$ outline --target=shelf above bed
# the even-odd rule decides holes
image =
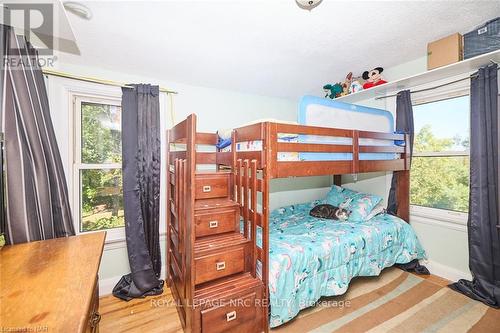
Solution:
[[[337,98],[334,100],[349,103],[356,103],[361,101],[370,99],[395,93],[401,90],[410,88],[440,80],[450,78],[455,76],[472,72],[487,64],[492,60],[496,62],[500,62],[500,50],[499,50],[488,53],[452,64],[431,70],[415,75],[404,78],[365,90],[345,96]]]

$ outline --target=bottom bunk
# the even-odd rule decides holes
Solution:
[[[344,222],[333,220],[316,218],[309,215],[310,210],[318,204],[338,200],[339,188],[334,186],[326,200],[316,201],[279,208],[271,213],[269,221],[269,280],[270,328],[275,327],[290,321],[303,309],[314,305],[321,297],[340,295],[345,293],[352,278],[359,276],[377,276],[384,268],[399,264],[407,263],[415,259],[423,259],[426,255],[411,226],[400,218],[381,212],[372,217],[368,216],[374,203],[373,196],[363,196],[359,207],[354,207],[349,219]],[[257,232],[257,242],[260,243],[261,234]],[[363,217],[363,213],[369,213]]]

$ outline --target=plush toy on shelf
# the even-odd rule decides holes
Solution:
[[[377,67],[369,71],[365,71],[362,76],[365,81],[366,79],[366,81],[363,85],[363,89],[366,89],[386,83],[388,82],[382,78],[381,73],[383,72],[383,68],[381,67]]]
[[[323,89],[325,92],[326,93],[325,98],[329,97],[327,98],[333,99],[341,96],[343,89],[341,84],[339,83],[335,83],[337,84],[327,84],[323,86]]]
[[[353,76],[352,72],[349,72],[346,77],[345,81],[342,84],[342,91],[341,96],[345,96],[349,94],[350,93],[350,89],[352,82],[352,76]]]
[[[360,91],[363,90],[363,85],[365,81],[361,78],[363,77],[355,77],[354,79],[353,77],[349,90],[349,94],[355,93]]]

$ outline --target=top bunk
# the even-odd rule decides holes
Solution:
[[[188,118],[176,125],[168,132],[169,148],[169,164],[173,166],[175,159],[185,159],[191,161],[192,169],[197,169],[197,165],[215,165],[218,171],[224,168],[234,169],[240,163],[255,161],[258,170],[264,170],[267,178],[277,178],[351,174],[386,171],[409,170],[409,135],[349,129],[332,128],[265,121],[237,128],[231,131],[231,145],[223,149],[215,149],[219,139],[217,133],[196,133],[196,115],[192,114]],[[212,146],[213,150],[207,150],[206,146]]]
[[[234,152],[234,160],[256,160],[259,169],[266,169],[269,178],[273,178],[330,175],[352,174],[385,171],[396,171],[409,169],[409,139],[408,135],[402,134],[322,127],[272,122],[262,122],[234,129],[232,136],[230,152]]]

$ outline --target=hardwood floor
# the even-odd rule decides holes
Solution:
[[[451,281],[441,277],[434,275],[418,275],[414,273],[412,273],[419,277],[427,280],[434,283],[439,285],[443,287],[445,287],[451,283]]]
[[[100,329],[100,333],[106,333],[111,332],[115,333],[126,332],[130,333],[137,332],[160,333],[172,333],[183,332],[176,308],[169,288],[165,287],[162,295],[140,299],[135,299],[128,302],[125,302],[111,295],[100,298],[100,311],[101,316]]]
[[[163,295],[141,299],[136,299],[126,302],[116,298],[111,295],[100,298],[100,313],[102,317],[100,325],[100,333],[106,333],[111,332],[115,333],[126,332],[132,333],[137,332],[160,333],[179,333],[183,332],[171,293],[169,288],[165,287]],[[424,276],[419,274],[419,277],[426,279],[443,287],[449,284],[450,281],[434,275]]]

